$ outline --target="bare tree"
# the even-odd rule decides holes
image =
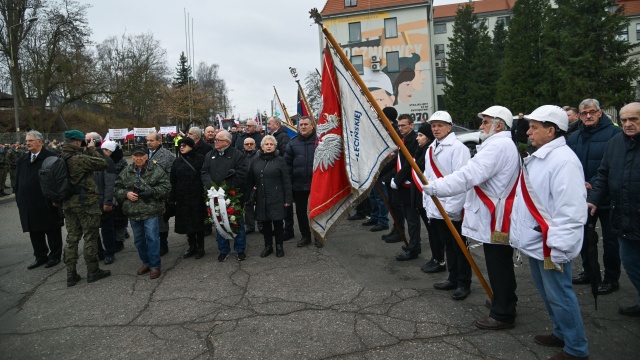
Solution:
[[[228,112],[231,113],[232,109],[228,96],[228,90],[226,86],[226,82],[220,77],[218,72],[219,66],[216,64],[209,65],[204,62],[200,62],[197,67],[196,72],[196,79],[198,86],[211,96],[212,100],[212,109],[214,113],[227,115]]]

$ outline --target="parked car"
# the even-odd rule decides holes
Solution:
[[[472,158],[476,153],[476,146],[480,144],[480,135],[479,130],[472,130],[456,124],[453,124],[453,128],[452,130],[460,141],[469,148]],[[421,122],[414,122],[414,131],[418,132],[417,131],[419,127],[424,123]]]

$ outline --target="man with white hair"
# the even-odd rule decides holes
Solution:
[[[528,137],[536,151],[525,159],[514,201],[509,238],[511,245],[529,257],[530,271],[537,289],[545,304],[554,326],[552,334],[535,336],[533,341],[542,346],[564,348],[549,359],[588,359],[588,344],[577,298],[572,288],[572,271],[571,260],[579,255],[583,240],[583,226],[587,220],[586,187],[575,185],[577,180],[584,181],[581,161],[567,145],[563,135],[568,129],[568,117],[563,109],[554,105],[543,105],[524,117],[529,123]]]
[[[191,127],[188,132],[188,136],[194,141],[195,145],[193,151],[205,156],[213,149],[211,145],[204,141],[202,137],[204,132],[198,127]]]
[[[474,322],[478,328],[490,330],[500,330],[514,327],[517,299],[515,291],[517,286],[515,277],[513,259],[513,250],[508,241],[510,206],[520,170],[520,157],[511,136],[510,128],[513,123],[511,111],[502,106],[492,106],[477,115],[482,119],[480,138],[484,141],[477,148],[477,154],[463,167],[424,186],[423,190],[426,195],[440,197],[448,197],[466,192],[462,230],[462,235],[483,243],[486,265],[493,294],[493,299],[488,300],[487,304],[491,309],[489,316]]]
[[[247,120],[245,130],[242,134],[237,137],[236,141],[235,146],[238,150],[243,151],[244,144],[244,140],[249,137],[254,139],[256,144],[260,144],[263,136],[260,133],[260,129],[257,123],[253,120]]]

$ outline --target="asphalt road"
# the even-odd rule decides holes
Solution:
[[[200,260],[180,258],[187,246],[183,235],[169,234],[170,252],[162,258],[162,277],[156,280],[135,274],[140,262],[131,240],[127,241],[123,252],[117,254],[115,264],[101,267],[112,270],[112,276],[91,284],[86,283],[86,271],[82,259],[77,267],[83,279],[76,287],[66,288],[66,270],[62,264],[50,269],[25,269],[33,260],[31,245],[27,234],[22,233],[15,203],[6,197],[0,205],[0,359],[410,359],[546,359],[558,350],[535,345],[533,335],[550,333],[552,324],[530,278],[527,261],[516,268],[519,302],[515,329],[497,332],[478,330],[472,322],[489,314],[484,305],[486,296],[475,277],[470,297],[463,301],[451,300],[450,292],[433,290],[432,284],[446,278],[445,273],[426,275],[418,268],[427,260],[428,248],[425,235],[423,247],[425,251],[419,260],[401,263],[394,260],[400,244],[386,244],[379,239],[380,233],[370,233],[356,222],[342,221],[323,248],[296,248],[294,241],[285,242],[285,258],[258,258],[263,243],[259,233],[248,235],[248,260],[239,263],[233,256],[223,263],[217,262],[213,236],[206,237],[206,256]],[[591,359],[637,359],[640,351],[640,318],[627,318],[616,314],[620,305],[628,306],[637,301],[637,294],[623,271],[620,291],[599,298],[597,312],[588,286],[576,286],[590,345]],[[484,258],[480,247],[474,247],[471,252],[484,272]]]

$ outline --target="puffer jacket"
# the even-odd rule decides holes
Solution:
[[[119,175],[116,181],[116,189],[115,196],[117,201],[122,204],[124,214],[130,218],[136,220],[144,220],[156,216],[161,216],[164,212],[164,200],[168,197],[171,187],[169,178],[161,166],[148,161],[143,167],[139,176],[135,164],[128,165]],[[146,201],[141,199],[134,202],[130,201],[127,197],[127,193],[131,191],[140,193],[148,190],[152,190],[154,194],[152,198]]]
[[[289,170],[283,158],[279,156],[277,150],[273,152],[265,154],[260,150],[257,157],[251,164],[247,178],[247,186],[256,188],[256,196],[255,219],[260,221],[284,220],[286,213],[284,203],[293,204],[293,198]]]
[[[284,155],[285,160],[290,170],[292,186],[293,191],[310,191],[313,169],[314,155],[317,144],[317,139],[315,129],[309,136],[305,137],[298,135],[292,138],[286,147]]]
[[[599,207],[608,203],[604,202],[610,198],[610,213],[612,230],[618,237],[630,240],[640,241],[640,135],[630,137],[621,133],[613,137],[609,142],[602,161],[597,173],[597,177],[587,201]]]

